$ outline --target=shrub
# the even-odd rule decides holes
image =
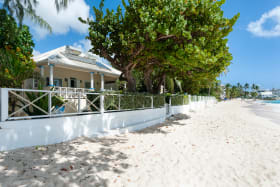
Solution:
[[[34,107],[31,105],[27,107],[22,110],[29,116],[35,116],[42,115],[46,115],[45,113],[35,107]],[[39,107],[45,111],[48,112],[48,95],[46,95],[33,104]],[[33,101],[39,97],[43,96],[46,93],[40,92],[27,92],[25,93],[29,101]],[[55,107],[61,107],[66,101],[62,100],[64,99],[57,96],[52,96],[52,108]],[[20,105],[16,105],[21,108],[26,105],[26,102],[19,99]]]
[[[146,94],[127,94],[115,95],[108,93],[103,93],[104,95],[104,109],[108,111],[113,110],[124,110],[133,110],[138,109],[151,108],[152,103],[151,102],[153,96],[153,107],[156,108],[164,107],[165,103],[165,96],[163,95],[156,95],[154,96]],[[94,100],[96,99],[95,98],[100,96],[98,95],[94,95],[88,94],[87,96],[88,100],[92,102],[93,100],[95,105],[99,108],[100,108],[100,98],[98,98],[95,102]],[[93,111],[97,111],[96,107],[90,106],[91,110]]]
[[[186,105],[189,104],[189,96],[187,95],[174,95],[176,96],[171,96],[171,105],[174,106]]]

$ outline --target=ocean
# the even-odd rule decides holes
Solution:
[[[269,101],[264,101],[264,103],[275,104],[280,104],[280,100],[273,100]]]

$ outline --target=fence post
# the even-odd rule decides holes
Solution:
[[[100,110],[101,114],[103,114],[105,110],[104,109],[104,98],[103,91],[100,95]]]
[[[119,93],[118,98],[119,98],[118,107],[119,112],[121,109],[121,105],[120,107],[121,101],[121,95]]]
[[[9,102],[9,98],[8,89],[6,88],[0,88],[0,121],[3,122],[7,120],[9,115],[8,110]]]
[[[78,92],[78,113],[81,113],[81,92]]]
[[[53,115],[51,114],[52,106],[52,91],[50,91],[48,95],[48,110],[49,116]]]
[[[153,100],[153,96],[151,96],[151,106],[152,110],[154,107]]]

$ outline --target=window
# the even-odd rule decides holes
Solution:
[[[62,87],[62,79],[54,79],[54,85],[58,87]]]
[[[62,87],[62,79],[56,79],[56,78],[53,80],[54,86]],[[50,81],[48,76],[46,79],[46,86],[49,86],[50,85]]]
[[[49,77],[46,77],[46,86],[49,86],[50,82],[49,81]]]
[[[38,81],[39,83],[38,79],[33,78],[33,88],[38,88]]]
[[[90,86],[90,82],[85,82],[85,88],[89,89],[91,85]]]

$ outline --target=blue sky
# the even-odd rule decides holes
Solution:
[[[227,1],[223,8],[226,17],[232,17],[235,13],[240,12],[241,16],[229,37],[229,44],[230,50],[233,55],[234,59],[232,64],[229,68],[229,73],[221,78],[222,82],[225,83],[229,82],[234,84],[238,82],[243,84],[246,82],[259,84],[263,88],[280,88],[280,80],[279,76],[280,72],[280,28],[274,28],[280,25],[280,8],[276,8],[280,5],[280,0],[227,0]],[[248,31],[249,23],[252,28]]]
[[[223,7],[224,11],[226,17],[231,17],[240,11],[241,16],[229,37],[229,46],[234,58],[232,65],[229,68],[229,72],[221,77],[222,82],[235,84],[239,82],[244,85],[245,82],[258,84],[263,88],[280,88],[280,78],[278,78],[280,67],[280,0],[228,0]],[[35,49],[35,54],[42,53],[64,45],[72,45],[87,51],[90,47],[89,42],[84,39],[87,33],[87,27],[77,21],[77,17],[92,17],[93,14],[92,9],[92,5],[99,6],[99,0],[76,0],[64,11],[57,14],[50,0],[39,0],[40,4],[37,8],[38,14],[42,16],[45,20],[49,22],[53,29],[53,34],[50,34],[32,23],[28,19],[24,22],[30,26],[36,44]],[[116,8],[118,4],[121,4],[121,0],[105,0],[105,8]]]

